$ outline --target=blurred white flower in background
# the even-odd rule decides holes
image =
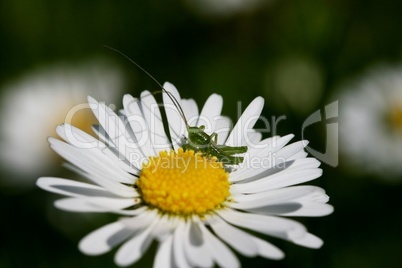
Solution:
[[[340,103],[340,141],[341,151],[347,159],[345,162],[359,173],[368,174],[374,174],[390,181],[394,180],[402,179],[402,67],[388,67],[383,66],[370,69],[361,79],[349,84],[344,90],[339,97]]]
[[[191,9],[200,14],[208,16],[229,16],[250,11],[258,7],[262,4],[271,2],[272,1],[260,0],[186,0],[186,2]]]
[[[68,113],[74,106],[82,108],[88,95],[104,99],[111,103],[115,102],[115,96],[120,96],[125,82],[123,72],[118,66],[107,60],[96,59],[91,61],[77,64],[60,64],[49,66],[32,72],[2,86],[1,105],[0,156],[2,167],[9,174],[1,178],[0,185],[11,187],[17,186],[22,187],[33,186],[36,178],[39,174],[45,173],[54,167],[59,167],[60,158],[48,147],[47,137],[54,135],[54,127],[64,122]],[[74,114],[70,113],[72,124],[90,131],[91,125],[96,121],[88,106]]]

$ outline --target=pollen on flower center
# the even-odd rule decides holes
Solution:
[[[169,152],[162,152],[156,157],[150,157],[148,162],[143,165],[141,174],[137,182],[138,187],[145,203],[149,205],[158,208],[161,212],[185,215],[196,214],[202,215],[212,210],[219,208],[229,195],[229,187],[228,174],[223,167],[222,163],[213,158],[204,157],[201,153],[195,153],[192,150],[184,151],[180,148],[177,152],[173,151]]]

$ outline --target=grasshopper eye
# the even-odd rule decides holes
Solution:
[[[205,126],[203,125],[202,125],[198,128],[203,131],[205,130]]]

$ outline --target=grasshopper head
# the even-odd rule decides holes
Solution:
[[[187,128],[187,130],[190,136],[192,134],[197,134],[203,132],[204,132],[205,126],[201,125],[200,127],[191,126]]]

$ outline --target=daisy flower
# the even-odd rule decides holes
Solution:
[[[91,95],[103,98],[110,102],[115,102],[114,96],[121,91],[124,84],[124,76],[117,66],[108,61],[100,60],[95,60],[79,64],[59,64],[43,68],[27,74],[22,77],[3,86],[1,99],[2,109],[0,120],[2,127],[0,131],[1,140],[0,145],[0,158],[3,165],[14,176],[5,176],[1,183],[13,186],[33,186],[36,178],[53,167],[58,166],[55,155],[49,148],[46,139],[54,130],[56,126],[67,120],[77,126],[91,130],[91,125],[97,121],[86,103],[86,96]],[[79,109],[72,118],[67,116],[73,107]]]
[[[382,66],[371,69],[361,78],[348,84],[341,92],[339,96],[341,108],[342,127],[340,131],[341,150],[344,156],[348,158],[347,163],[357,171],[359,172],[378,175],[389,181],[402,178],[402,167],[400,163],[402,162],[402,67],[388,67]]]
[[[127,266],[139,260],[148,249],[153,240],[159,243],[153,267],[239,267],[240,263],[232,250],[249,257],[260,256],[271,259],[281,259],[285,255],[280,249],[249,231],[283,239],[305,247],[318,248],[323,244],[322,240],[307,231],[303,225],[286,216],[322,216],[332,213],[333,207],[327,204],[328,198],[323,189],[315,186],[292,186],[321,177],[320,162],[313,158],[308,158],[304,150],[305,140],[287,145],[294,135],[262,139],[262,135],[252,129],[262,110],[264,101],[260,96],[251,102],[230,132],[230,119],[221,115],[223,101],[221,96],[214,94],[210,96],[200,112],[193,99],[181,99],[176,87],[166,82],[163,87],[175,98],[163,95],[164,106],[169,126],[169,137],[165,132],[160,110],[152,94],[146,91],[137,99],[125,94],[123,101],[124,108],[120,113],[120,117],[104,104],[89,97],[89,103],[99,121],[99,126],[95,128],[101,140],[96,139],[75,127],[65,124],[57,127],[57,132],[66,142],[50,138],[51,147],[70,163],[70,167],[88,179],[93,184],[52,177],[38,178],[37,184],[40,188],[68,197],[55,202],[55,206],[68,211],[81,212],[107,212],[119,214],[122,218],[90,233],[79,242],[79,249],[90,256],[102,254],[121,244],[115,255],[115,263],[120,266]],[[201,151],[184,150],[183,146],[188,140],[186,126],[177,108],[181,106],[184,114],[192,126],[204,126],[207,134],[218,133],[217,144],[228,146],[249,146],[243,162],[236,166],[226,165],[217,158]]]

